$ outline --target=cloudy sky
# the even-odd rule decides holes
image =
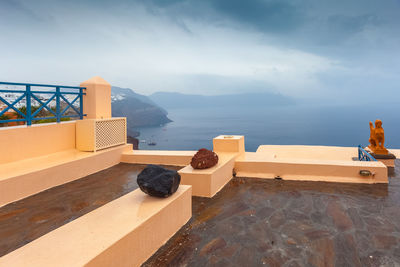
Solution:
[[[119,1],[47,0],[0,0],[0,81],[68,84],[74,85],[98,74],[114,85],[133,88],[137,92],[147,94],[158,91],[174,91],[186,93],[209,94],[272,91],[295,97],[323,99],[333,101],[393,101],[400,98],[400,0],[171,0],[125,0]]]

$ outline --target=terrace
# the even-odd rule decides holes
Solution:
[[[62,122],[61,118],[67,109],[56,108],[54,116],[58,123],[0,128],[0,145],[7,153],[0,154],[0,266],[111,266],[176,266],[183,265],[198,266],[213,265],[319,266],[392,266],[400,262],[400,205],[399,169],[389,162],[358,161],[359,148],[290,146],[260,146],[256,152],[246,152],[244,136],[218,136],[212,140],[214,149],[220,160],[216,166],[205,170],[195,170],[188,164],[196,151],[136,151],[126,141],[126,119],[111,117],[111,104],[110,85],[98,76],[81,84],[79,107],[75,107],[81,120]],[[136,183],[137,175],[148,164],[160,164],[181,174],[181,185],[175,194],[165,200],[151,197],[141,192]],[[21,121],[35,121],[32,111],[21,115]],[[27,103],[31,95],[21,92]],[[55,93],[54,100],[63,98]],[[392,153],[399,154],[398,150],[390,149]]]
[[[389,185],[345,184],[337,183],[292,181],[246,178],[234,178],[213,198],[193,197],[193,215],[190,221],[147,261],[143,266],[397,266],[400,261],[400,188],[399,177],[400,169],[397,167],[395,176],[391,177]]]

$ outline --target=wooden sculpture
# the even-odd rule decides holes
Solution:
[[[384,146],[385,139],[384,134],[384,130],[382,127],[382,121],[380,120],[376,120],[375,123],[375,129],[372,122],[368,123],[370,124],[370,137],[369,141],[370,143],[369,147],[374,154],[379,154],[386,155],[389,153],[387,149]]]

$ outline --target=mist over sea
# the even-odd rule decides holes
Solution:
[[[139,140],[154,141],[158,145],[150,146],[146,143],[139,143],[139,149],[172,150],[196,150],[202,147],[212,149],[212,138],[222,134],[233,135],[244,135],[246,151],[256,151],[257,147],[264,144],[283,145],[314,145],[347,146],[367,145],[369,137],[369,121],[374,121],[381,118],[385,130],[386,146],[390,148],[400,148],[400,109],[399,105],[380,106],[375,108],[370,106],[336,106],[306,105],[277,106],[271,107],[256,107],[252,108],[239,106],[218,108],[186,108],[168,109],[168,116],[173,122],[157,127],[137,128],[133,129],[140,132]]]

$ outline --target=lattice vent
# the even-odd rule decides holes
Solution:
[[[125,144],[126,142],[126,120],[123,118],[117,118],[113,119],[103,120],[96,121],[95,130],[96,142],[96,150],[98,150],[118,145]]]

